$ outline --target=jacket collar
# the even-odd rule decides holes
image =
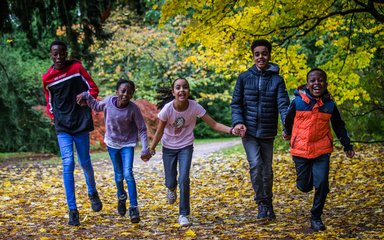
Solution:
[[[294,95],[297,96],[301,96],[301,97],[305,103],[309,104],[311,100],[314,100],[319,103],[320,106],[322,106],[324,102],[325,102],[329,101],[333,99],[330,93],[329,93],[327,89],[322,96],[318,98],[316,98],[313,96],[312,96],[310,92],[307,88],[305,84],[300,86],[294,91]]]
[[[252,73],[256,75],[279,74],[279,70],[280,70],[278,65],[270,62],[271,63],[268,63],[267,69],[265,71],[261,71],[257,68],[255,64],[248,70],[252,72]]]

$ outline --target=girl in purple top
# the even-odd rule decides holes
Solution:
[[[139,134],[142,145],[142,149],[141,158],[145,161],[149,160],[150,156],[148,149],[147,131],[144,119],[137,105],[130,101],[135,91],[135,86],[132,81],[122,79],[117,82],[116,89],[116,96],[107,96],[102,101],[98,101],[87,92],[78,95],[77,100],[79,103],[82,99],[86,99],[89,107],[98,112],[104,111],[105,123],[106,133],[105,131],[104,141],[108,147],[108,151],[112,161],[114,169],[118,201],[118,213],[123,217],[126,213],[126,206],[127,194],[124,188],[124,178],[127,183],[130,203],[129,214],[131,222],[136,223],[140,221],[140,217],[138,208],[136,184],[133,173],[134,148],[137,143]]]
[[[150,148],[151,154],[154,155],[156,147],[161,138],[162,142],[163,161],[165,174],[165,184],[167,188],[167,197],[168,203],[173,204],[176,200],[177,184],[179,181],[180,194],[179,213],[180,215],[178,221],[181,226],[189,226],[190,224],[188,217],[190,213],[190,178],[189,174],[190,170],[193,150],[193,143],[194,139],[193,130],[196,124],[196,117],[200,117],[205,122],[212,128],[217,131],[235,135],[232,128],[217,122],[209,116],[205,109],[194,100],[189,99],[190,91],[188,80],[181,78],[177,78],[172,84],[172,93],[174,100],[164,105],[158,116],[159,122],[157,130]],[[177,169],[177,164],[179,164],[179,176],[178,181],[176,178],[178,174]]]

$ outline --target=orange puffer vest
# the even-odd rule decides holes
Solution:
[[[315,158],[321,155],[333,152],[333,139],[330,124],[330,119],[332,115],[335,104],[330,94],[326,94],[320,98],[314,98],[303,89],[300,89],[295,92],[296,97],[295,100],[296,113],[293,126],[291,139],[290,143],[291,147],[290,151],[292,156],[297,156],[305,158]]]

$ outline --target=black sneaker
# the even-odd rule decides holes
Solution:
[[[258,207],[258,211],[257,220],[263,220],[267,219],[268,215],[267,214],[267,205],[263,203],[259,203]]]
[[[97,212],[101,210],[102,210],[102,203],[99,197],[98,192],[93,193],[92,195],[88,195],[91,202],[92,208],[93,211]]]
[[[273,209],[273,205],[271,204],[267,206],[267,215],[269,220],[273,220],[276,219],[276,216]]]
[[[326,228],[321,219],[320,218],[318,219],[311,219],[311,228],[315,231],[322,231],[326,229]]]
[[[68,224],[74,226],[79,226],[80,224],[79,218],[79,214],[78,210],[70,210],[69,213],[69,219]]]
[[[132,223],[136,223],[140,222],[140,217],[138,207],[130,207],[129,209],[129,213],[130,219]]]
[[[120,215],[123,216],[126,214],[126,200],[118,200],[118,203],[117,210]]]

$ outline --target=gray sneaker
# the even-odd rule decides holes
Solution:
[[[176,188],[173,190],[171,190],[167,188],[167,195],[166,193],[168,203],[171,204],[172,204],[176,201],[177,197],[177,188]]]
[[[178,219],[178,222],[181,227],[183,227],[190,226],[191,224],[188,218],[188,216],[184,215],[180,215]]]

